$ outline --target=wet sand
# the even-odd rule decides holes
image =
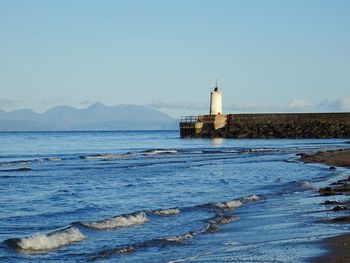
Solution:
[[[311,259],[310,262],[327,263],[333,263],[350,262],[350,233],[329,238],[321,241],[323,246],[329,251],[326,254],[320,257]],[[336,168],[332,166],[336,166],[350,167],[350,149],[336,151],[322,152],[312,155],[302,155],[301,160],[307,163],[323,163],[331,166],[331,170]],[[319,191],[320,195],[327,196],[333,196],[337,195],[350,194],[350,176],[349,178],[338,181],[324,188],[320,188]],[[350,210],[350,201],[339,203],[335,201],[326,201],[324,205],[334,205],[333,210],[335,211],[346,210]],[[350,224],[350,212],[349,216],[335,217],[331,219],[322,220],[318,223]]]
[[[301,160],[307,163],[322,163],[333,166],[342,166],[349,167],[350,169],[350,149],[345,149],[345,150],[322,152],[312,155],[302,155]]]
[[[325,239],[323,244],[329,251],[326,255],[322,256],[321,257],[312,259],[311,262],[324,263],[346,263],[350,262],[350,234],[346,234],[344,235],[336,236],[331,238]]]

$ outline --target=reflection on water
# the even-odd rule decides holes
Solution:
[[[222,138],[213,138],[211,141],[213,146],[215,147],[219,147],[219,146],[223,145],[224,140],[226,139]]]

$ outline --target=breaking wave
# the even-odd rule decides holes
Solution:
[[[146,214],[152,215],[163,216],[171,216],[180,214],[181,210],[178,208],[166,208],[168,209],[163,209],[143,211],[138,211],[130,214],[120,215],[108,219],[92,222],[77,222],[86,227],[103,230],[108,229],[127,227],[144,224],[150,221]],[[232,210],[239,207],[248,202],[261,200],[260,196],[253,195],[252,195],[228,201],[215,203],[211,203],[192,207],[182,208],[185,210],[189,209],[208,208],[217,208],[227,210]],[[223,222],[229,220],[229,218],[223,218]]]
[[[170,150],[164,149],[151,149],[153,150],[149,150],[138,152],[131,152],[119,154],[100,154],[86,155],[80,156],[81,159],[100,160],[110,160],[123,158],[133,156],[137,156],[141,155],[146,156],[151,155],[170,154],[175,154],[179,153],[177,150],[173,149],[168,149]]]
[[[120,215],[107,219],[94,222],[80,222],[78,223],[86,227],[102,230],[112,229],[116,228],[129,227],[136,225],[140,225],[149,222],[149,220],[146,215],[147,213],[159,216],[171,216],[176,215],[180,213],[180,208],[170,208],[168,209],[164,209],[145,211],[141,211],[135,212],[130,214]]]
[[[253,148],[251,149],[246,150],[249,152],[269,152],[274,150],[276,149],[266,148]]]
[[[32,163],[32,161],[26,160],[19,160],[21,161],[16,161],[2,162],[0,163],[0,167],[15,166],[23,166],[28,165]]]
[[[168,209],[153,210],[152,212],[153,214],[161,216],[176,215],[180,213],[180,209],[176,208],[170,208]]]
[[[81,159],[94,160],[108,160],[117,159],[123,156],[122,154],[94,154],[96,155],[92,155],[80,156]]]
[[[205,206],[214,207],[222,209],[232,210],[239,207],[248,202],[253,201],[257,201],[261,199],[261,198],[255,195],[249,195],[251,196],[243,197],[238,199],[234,199],[229,201],[213,203],[210,203],[203,206]]]
[[[102,251],[92,257],[91,260],[94,260],[111,256],[115,254],[120,254],[131,253],[138,249],[157,246],[164,246],[182,243],[198,235],[208,233],[215,233],[219,231],[219,225],[228,224],[240,218],[229,214],[232,209],[251,201],[257,201],[262,198],[254,195],[244,197],[224,202],[218,203],[211,203],[199,206],[179,208],[172,208],[134,212],[130,214],[120,215],[104,220],[92,222],[76,222],[79,225],[99,230],[113,229],[145,224],[151,220],[145,215],[154,216],[170,216],[180,214],[182,209],[185,211],[195,209],[212,207],[223,209],[215,212],[216,214],[213,218],[209,218],[204,227],[196,231],[191,231],[178,235],[165,236],[130,245],[121,246],[111,249]],[[43,252],[71,244],[72,243],[81,241],[87,237],[80,231],[78,227],[71,226],[64,229],[44,234],[38,234],[26,237],[9,239],[3,242],[10,247],[28,252]]]
[[[152,150],[147,150],[141,153],[141,154],[146,155],[151,155],[168,154],[175,154],[180,153],[177,150],[173,149],[165,150],[167,149],[154,149]]]
[[[35,252],[38,251],[45,251],[54,249],[71,244],[72,243],[81,241],[86,238],[84,234],[77,228],[73,227],[70,227],[65,229],[59,230],[51,233],[45,234],[39,234],[27,237],[21,238],[8,239],[4,241],[7,245],[13,248],[30,252],[31,251]]]
[[[181,213],[181,210],[178,208],[170,208],[164,209],[143,211],[139,211],[129,214],[119,215],[108,219],[92,222],[77,222],[77,223],[86,227],[102,230],[113,229],[117,228],[130,227],[135,225],[139,225],[144,224],[150,221],[146,214],[152,215],[163,216],[171,216],[176,215]],[[212,203],[191,207],[184,208],[184,210],[188,209],[199,208],[213,208],[211,207],[227,210],[232,210],[239,207],[248,202],[261,200],[261,198],[255,195],[251,195],[249,196],[224,202],[216,203]],[[225,217],[219,223],[228,222],[232,219],[233,221],[233,217]],[[214,221],[210,223],[217,223],[219,222]]]
[[[139,243],[129,244],[105,250],[93,255],[90,259],[90,261],[93,261],[119,254],[125,254],[132,253],[140,249],[160,246],[164,246],[177,245],[185,242],[197,236],[202,234],[206,234],[215,233],[219,231],[219,226],[223,224],[228,224],[239,219],[239,217],[229,214],[228,210],[232,210],[232,208],[238,207],[248,202],[261,200],[260,196],[253,195],[242,197],[242,198],[220,203],[211,203],[204,205],[196,206],[192,208],[204,208],[215,206],[216,208],[225,209],[219,212],[215,217],[209,219],[204,227],[199,230],[195,231],[190,231],[183,234],[177,235],[164,236],[159,238],[148,240]],[[180,213],[180,208],[170,208],[168,209],[156,210],[152,210],[148,212],[157,215],[172,215]],[[187,208],[183,208],[185,212]]]
[[[279,190],[278,194],[286,195],[293,194],[298,194],[298,193],[306,191],[315,189],[314,185],[308,181],[291,181],[287,183],[279,186],[276,186],[276,188],[280,188],[280,192]]]
[[[80,224],[84,225],[84,226],[96,229],[104,230],[117,228],[128,227],[147,223],[150,220],[146,217],[145,213],[140,212],[132,214],[117,216],[109,219],[93,222],[81,222]]]
[[[35,159],[27,160],[20,160],[12,161],[0,162],[0,167],[4,167],[21,166],[26,166],[37,162],[48,161],[60,161],[63,159],[59,157],[46,157],[44,158]]]
[[[245,201],[257,201],[261,200],[261,197],[260,197],[256,195],[249,195],[251,196],[243,197],[242,200]]]
[[[168,149],[151,149],[143,151],[137,151],[117,154],[109,153],[101,153],[89,155],[83,155],[78,157],[82,159],[93,160],[110,160],[126,158],[133,156],[146,156],[163,155],[186,154],[188,155],[193,154],[228,154],[233,153],[231,154],[248,153],[257,153],[270,152],[276,150],[272,148],[235,148],[233,149],[228,148],[219,150],[205,149],[196,150],[188,149],[184,150]]]
[[[239,200],[232,200],[230,201],[218,203],[214,203],[211,205],[218,207],[218,208],[227,209],[233,209],[241,206],[242,204],[243,203]]]
[[[314,189],[314,186],[308,181],[303,181],[299,183],[299,188],[302,190],[307,190]]]
[[[119,254],[126,254],[134,252],[141,249],[159,246],[166,246],[177,245],[185,242],[199,235],[209,233],[216,233],[219,229],[218,225],[223,224],[227,224],[240,218],[234,216],[228,215],[221,215],[209,220],[208,224],[203,228],[197,231],[190,231],[183,234],[166,236],[138,243],[125,245],[126,246],[121,246],[107,250],[102,251],[91,257],[89,261],[93,261]]]

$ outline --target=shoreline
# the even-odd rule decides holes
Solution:
[[[324,239],[320,241],[321,245],[328,250],[325,254],[315,258],[310,259],[311,262],[323,263],[350,262],[350,233],[344,234]],[[335,166],[350,168],[350,149],[344,149],[333,151],[321,152],[314,154],[302,154],[300,160],[306,163],[322,163],[330,166],[330,169],[336,169]],[[325,188],[321,188],[318,190],[320,195],[325,196],[332,196],[345,194],[349,194],[350,190],[350,178],[343,180],[339,180]],[[350,224],[350,215],[347,216],[337,217],[328,220],[324,220],[318,223],[333,223]],[[333,211],[346,210],[350,210],[350,202],[349,201],[341,203],[334,201],[329,201],[329,204],[334,204]]]
[[[321,163],[326,164],[332,166],[338,166],[350,168],[350,149],[341,149],[343,150],[329,151],[325,152],[321,152],[314,154],[305,154],[301,156],[301,161],[302,161],[306,163]]]

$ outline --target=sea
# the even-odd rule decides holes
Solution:
[[[179,131],[117,131],[109,132],[0,132],[0,262],[305,262],[326,252],[320,241],[325,238],[350,231],[348,226],[318,223],[323,219],[341,215],[346,212],[333,212],[332,206],[321,204],[326,200],[332,200],[336,197],[323,197],[318,194],[318,188],[323,187],[334,181],[350,176],[350,170],[343,168],[331,169],[323,164],[305,164],[299,161],[299,154],[348,148],[349,141],[341,139],[179,139]],[[346,197],[336,196],[337,200]]]

